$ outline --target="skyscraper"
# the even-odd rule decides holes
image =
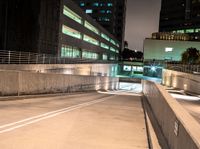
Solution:
[[[95,20],[100,24],[118,39],[122,44],[122,46],[124,41],[125,27],[126,7],[127,0],[97,0],[93,1],[89,0],[74,0],[81,8]]]
[[[191,40],[200,40],[200,0],[162,0],[162,3],[160,17],[160,24],[159,28],[160,32],[167,32],[182,33],[186,33],[190,35],[191,36]]]

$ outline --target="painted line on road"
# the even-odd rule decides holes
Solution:
[[[0,134],[14,130],[18,128],[24,127],[24,126],[32,124],[40,121],[43,120],[57,116],[61,114],[76,110],[81,108],[85,107],[98,103],[102,102],[106,100],[107,100],[113,96],[108,96],[110,97],[105,97],[104,99],[92,100],[94,101],[87,102],[72,106],[58,110],[57,110],[50,112],[46,113],[36,116],[25,119],[15,122],[7,124],[0,126],[0,129],[4,128],[6,128],[2,130],[1,129]],[[7,128],[5,127],[10,127],[8,126],[13,126],[15,127]],[[20,125],[17,125],[18,124]],[[15,125],[17,126],[14,126]]]

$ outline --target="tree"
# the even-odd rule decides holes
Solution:
[[[128,41],[124,41],[124,47],[127,48],[128,48]]]
[[[185,64],[195,64],[199,63],[200,57],[200,51],[195,48],[191,47],[189,48],[183,53],[182,54],[182,63]]]
[[[137,51],[131,50],[127,48],[125,48],[122,53],[123,60],[131,60],[129,61],[135,60],[139,60],[143,59],[143,53],[141,51]]]

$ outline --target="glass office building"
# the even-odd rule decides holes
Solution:
[[[89,0],[74,0],[81,8],[95,20],[100,24],[108,31],[112,34],[123,44],[124,40],[125,25],[126,9],[127,0],[97,0],[93,1]]]
[[[160,24],[159,31],[162,32],[167,32],[180,33],[189,34],[190,36],[190,40],[199,40],[200,42],[200,1],[198,0],[162,0],[162,3],[160,15]]]
[[[1,0],[0,3],[0,49],[5,50],[23,51],[49,54],[56,55],[59,57],[66,58],[88,59],[101,60],[105,61],[108,60],[118,60],[118,55],[121,44],[116,38],[88,15],[76,4],[71,0],[14,0],[10,1],[6,0]],[[109,4],[109,7],[112,7],[112,4]]]

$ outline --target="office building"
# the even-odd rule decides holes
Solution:
[[[190,35],[190,40],[200,40],[200,1],[198,0],[162,0],[162,3],[160,17],[160,22],[159,31],[162,32],[185,33]]]
[[[97,0],[93,1],[89,0],[74,0],[81,8],[95,20],[100,24],[112,34],[120,41],[122,45],[124,44],[125,26],[126,12],[126,8],[127,0]]]
[[[10,50],[29,51],[39,53],[46,53],[60,56],[61,57],[78,58],[100,60],[117,60],[120,46],[121,46],[117,39],[89,16],[82,11],[73,1],[69,0],[24,0],[2,0],[0,3],[0,20],[2,20],[0,23],[0,49],[5,50]]]

